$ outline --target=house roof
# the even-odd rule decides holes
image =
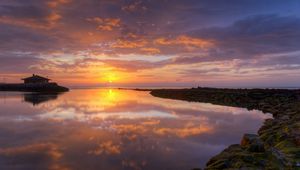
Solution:
[[[40,80],[50,80],[50,79],[40,76],[34,74],[30,77],[24,78],[21,80],[30,80],[28,81],[33,80],[33,81]]]

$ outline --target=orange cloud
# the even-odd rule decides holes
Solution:
[[[52,13],[49,15],[48,14],[47,20],[51,23],[53,23],[61,19],[63,17],[57,13],[54,12]]]
[[[0,148],[0,154],[3,155],[11,156],[27,154],[34,153],[34,152],[39,153],[44,153],[54,160],[58,160],[59,159],[62,157],[62,153],[59,151],[57,146],[53,144],[49,143],[42,143],[38,144],[35,144],[23,146],[18,147],[6,148],[4,149]]]
[[[54,144],[50,143],[37,143],[35,144],[27,145],[14,147],[6,148],[0,148],[0,155],[4,155],[6,156],[16,158],[14,157],[22,156],[26,157],[28,155],[37,155],[41,154],[46,156],[50,158],[51,162],[49,165],[49,170],[69,170],[69,168],[63,165],[60,165],[60,161],[63,156],[63,154],[60,150],[59,147]]]
[[[52,11],[50,15],[47,15],[49,16],[45,19],[51,24],[49,25],[54,26],[58,20],[59,20],[63,17],[59,14],[59,12],[57,8],[61,5],[64,5],[69,3],[72,1],[70,0],[53,0],[47,3],[48,6]]]
[[[66,4],[72,1],[70,0],[55,0],[47,2],[48,7],[51,8],[57,8],[59,5]]]
[[[155,44],[162,45],[184,45],[186,47],[190,47],[207,48],[212,47],[214,45],[212,41],[211,40],[207,40],[198,38],[189,37],[189,36],[182,35],[173,39],[159,38],[158,38],[155,40],[154,41]]]
[[[118,133],[122,134],[123,133],[128,133],[128,132],[140,134],[138,133],[146,133],[147,131],[147,130],[144,126],[140,125],[123,124],[121,125],[114,125],[111,127],[115,129],[119,132]]]
[[[33,19],[19,19],[11,17],[5,16],[1,16],[0,19],[0,23],[2,23],[12,25],[24,27],[27,27],[35,29],[48,29],[50,28],[49,25],[43,24]]]
[[[143,40],[133,41],[121,40],[119,39],[110,47],[115,48],[139,48],[144,47],[147,43],[147,41]]]
[[[150,125],[148,126],[156,125],[160,124],[160,120],[151,120],[147,121],[141,123],[144,125]]]
[[[36,19],[30,18],[24,19],[23,17],[22,19],[6,16],[0,16],[0,23],[8,24],[13,25],[19,26],[32,28],[35,29],[50,29],[54,27],[57,21],[59,21],[62,17],[57,9],[59,5],[67,4],[68,3],[72,1],[70,0],[55,0],[47,3],[47,4],[51,11],[51,13],[42,20],[46,21],[47,22],[42,22]]]
[[[156,48],[143,48],[140,50],[149,54],[159,54],[160,52],[160,50]]]
[[[97,28],[98,30],[107,31],[111,31],[115,28],[117,28],[121,26],[121,20],[118,18],[105,18],[96,17],[92,18],[87,18],[86,20],[90,22],[96,23],[98,25]]]
[[[157,134],[161,135],[172,134],[182,138],[192,136],[199,135],[199,134],[211,132],[213,129],[212,127],[206,126],[196,126],[198,127],[193,127],[175,128],[160,128],[155,130],[154,132]]]
[[[109,141],[99,144],[98,148],[92,151],[87,152],[90,154],[99,155],[104,154],[113,155],[120,154],[121,152],[120,146],[118,145],[114,145],[112,141]]]

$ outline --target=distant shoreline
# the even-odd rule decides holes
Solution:
[[[144,91],[150,90],[169,89],[189,89],[194,88],[196,87],[188,86],[151,86],[147,87],[147,86],[140,87],[138,86],[134,87],[118,86],[70,86],[70,89],[108,89],[115,89],[134,90],[146,90]],[[227,89],[286,89],[293,90],[300,89],[300,87],[201,87],[204,88],[208,88]]]
[[[293,87],[287,88],[246,88],[248,87],[242,88],[224,88],[206,87],[200,87],[196,88],[192,87],[193,88],[189,87],[175,88],[177,87],[171,88],[166,88],[162,87],[154,88],[134,88],[136,87],[131,88],[116,87],[112,88],[111,89],[113,89],[128,90],[145,91],[165,90],[181,90],[198,89],[215,89],[232,90],[300,90],[300,88],[291,88]],[[109,87],[101,87],[107,89],[109,89],[111,88]],[[101,88],[97,88],[97,89],[101,89]],[[83,87],[82,89],[84,89]]]
[[[57,85],[57,83],[32,83],[28,84],[20,83],[18,84],[8,83],[6,84],[0,84],[0,91],[13,91],[30,92],[65,92],[69,91],[69,89],[65,87]]]

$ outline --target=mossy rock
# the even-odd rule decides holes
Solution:
[[[249,110],[260,110],[265,113],[272,113],[274,119],[269,119],[265,121],[263,126],[259,130],[258,134],[264,145],[266,152],[261,152],[262,155],[256,155],[260,152],[252,152],[256,150],[255,144],[251,150],[251,144],[242,147],[238,145],[232,145],[216,156],[211,159],[207,164],[208,169],[262,169],[260,168],[273,170],[280,169],[300,169],[295,165],[300,164],[299,158],[300,136],[300,90],[267,89],[226,89],[204,88],[198,87],[198,88],[178,90],[171,89],[161,90],[155,90],[151,91],[152,95],[160,97],[178,99],[192,101],[206,102],[221,105],[240,107],[246,108]],[[284,154],[285,159],[293,163],[293,165],[283,165],[276,155],[273,155],[272,148],[276,148]]]

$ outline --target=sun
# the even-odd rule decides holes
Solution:
[[[100,77],[101,77],[100,80],[103,83],[110,86],[113,85],[115,85],[122,82],[123,80],[124,82],[124,77],[122,76],[124,76],[121,72],[109,71],[107,72],[103,72]]]
[[[108,82],[109,83],[113,83],[118,79],[116,75],[113,73],[109,73],[108,75],[107,73],[107,78],[106,78]]]

